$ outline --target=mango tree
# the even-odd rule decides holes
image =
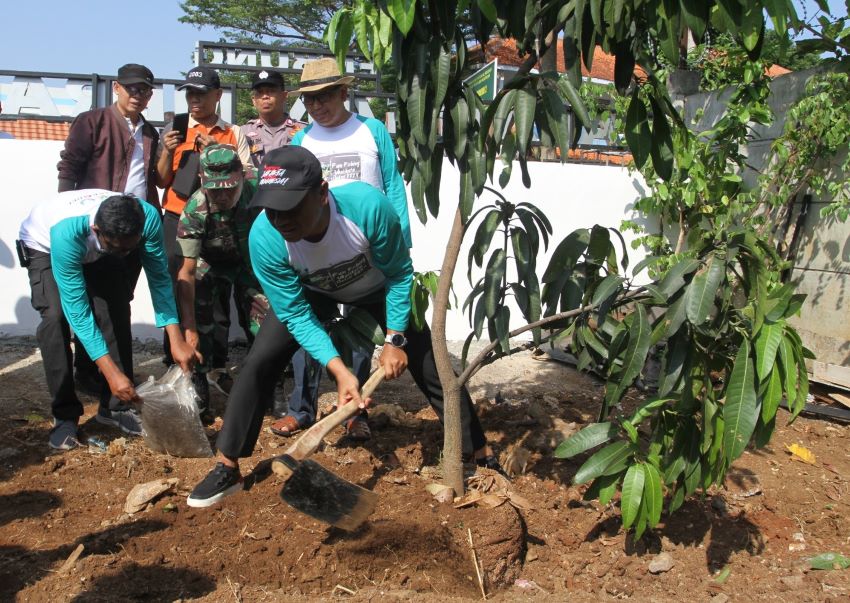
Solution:
[[[580,96],[581,64],[590,69],[596,46],[615,56],[616,90],[630,98],[626,118],[626,137],[638,168],[650,164],[662,182],[688,169],[680,156],[682,119],[668,97],[660,68],[679,64],[681,40],[688,29],[699,39],[708,28],[728,33],[755,59],[765,33],[765,13],[778,31],[786,31],[797,22],[791,1],[687,0],[469,0],[465,1],[359,0],[334,15],[325,36],[340,60],[352,42],[379,67],[391,61],[397,68],[399,166],[411,188],[414,207],[423,222],[449,205],[455,216],[435,296],[432,326],[435,354],[446,398],[445,481],[459,493],[464,489],[460,459],[459,394],[461,386],[482,363],[511,352],[509,338],[529,330],[535,345],[551,337],[569,336],[582,368],[594,368],[606,377],[606,393],[598,422],[581,431],[557,452],[569,457],[607,443],[580,468],[576,481],[592,481],[590,493],[606,501],[621,488],[624,522],[641,530],[658,522],[666,484],[674,508],[689,493],[717,482],[755,436],[757,445],[769,440],[780,399],[785,395],[796,412],[807,394],[804,347],[786,319],[798,310],[802,300],[776,278],[780,260],[773,249],[732,211],[726,228],[696,236],[677,254],[637,266],[630,276],[617,231],[599,227],[572,232],[558,243],[541,277],[534,258],[553,233],[547,218],[529,203],[511,203],[487,184],[505,185],[518,167],[524,185],[530,184],[527,162],[534,128],[556,144],[564,161],[571,141],[566,104],[581,123],[590,124]],[[464,236],[479,217],[469,263],[484,270],[467,302],[475,337],[486,327],[490,345],[458,376],[453,372],[446,343],[446,306]],[[469,72],[469,34],[483,44],[492,34],[515,39],[524,59],[515,76],[487,106],[462,81]],[[662,344],[663,380],[658,394],[627,417],[618,410],[621,398],[640,373],[651,347]],[[439,199],[443,157],[459,168],[461,190],[457,200]],[[562,45],[569,76],[532,70],[555,43]],[[510,332],[506,296],[514,296],[527,326]],[[633,275],[651,269],[650,286],[634,287]],[[476,199],[495,195],[495,203],[476,212]],[[729,164],[729,179],[735,180],[735,164]]]

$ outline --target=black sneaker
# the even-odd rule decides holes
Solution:
[[[187,499],[187,505],[191,507],[202,508],[208,507],[243,489],[243,479],[238,468],[230,468],[219,461],[203,480],[195,487]]]

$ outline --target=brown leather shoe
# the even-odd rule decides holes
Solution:
[[[289,437],[301,432],[306,427],[299,424],[298,420],[294,417],[290,415],[286,415],[274,422],[270,427],[271,432],[278,436]]]

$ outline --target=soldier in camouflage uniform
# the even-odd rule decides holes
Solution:
[[[180,217],[177,230],[178,255],[183,259],[177,276],[177,297],[186,338],[203,356],[203,361],[196,366],[193,381],[204,412],[209,406],[209,392],[207,374],[210,370],[215,324],[213,318],[213,300],[235,289],[235,300],[247,322],[247,331],[255,335],[268,309],[268,302],[251,268],[248,246],[248,237],[251,226],[260,210],[247,208],[256,188],[256,179],[245,179],[243,166],[235,148],[230,145],[209,145],[201,154],[201,188],[191,196]]]

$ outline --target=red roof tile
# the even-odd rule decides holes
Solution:
[[[765,73],[768,77],[773,78],[792,72],[788,69],[779,65],[774,64],[766,68]]]
[[[525,56],[520,55],[515,40],[495,37],[489,40],[486,45],[486,63],[497,57],[500,64],[505,65],[518,66],[522,64]],[[594,51],[593,59],[590,72],[589,72],[582,61],[581,67],[582,76],[607,81],[614,81],[615,57],[604,52],[598,45]],[[559,43],[556,48],[557,53],[556,64],[557,71],[561,73],[566,72],[565,62],[563,52],[563,45]],[[634,72],[639,75],[644,72],[637,66]],[[478,47],[469,50],[473,53]]]
[[[495,37],[489,40],[486,45],[486,63],[497,57],[501,65],[520,66],[525,58],[519,54],[515,40]],[[614,82],[615,57],[604,52],[598,45],[594,51],[593,59],[590,72],[581,62],[581,72],[583,77],[589,77],[599,80]],[[563,45],[559,43],[556,48],[557,53],[556,68],[559,73],[566,72],[565,62],[563,52]],[[766,75],[772,78],[791,72],[790,70],[778,65],[772,65],[766,69]],[[643,76],[645,72],[637,65],[634,70],[636,75]],[[471,48],[470,52],[480,51],[478,46]]]
[[[582,149],[577,148],[568,150],[568,161],[582,162],[609,165],[619,165],[624,166],[629,164],[632,160],[632,155],[628,152],[608,152],[600,150]],[[556,148],[555,152],[556,156],[560,158],[560,150]]]
[[[64,141],[67,137],[70,126],[70,122],[50,122],[42,120],[32,119],[16,119],[14,120],[4,120],[0,121],[0,130],[10,133],[17,139],[26,140],[55,140]]]

